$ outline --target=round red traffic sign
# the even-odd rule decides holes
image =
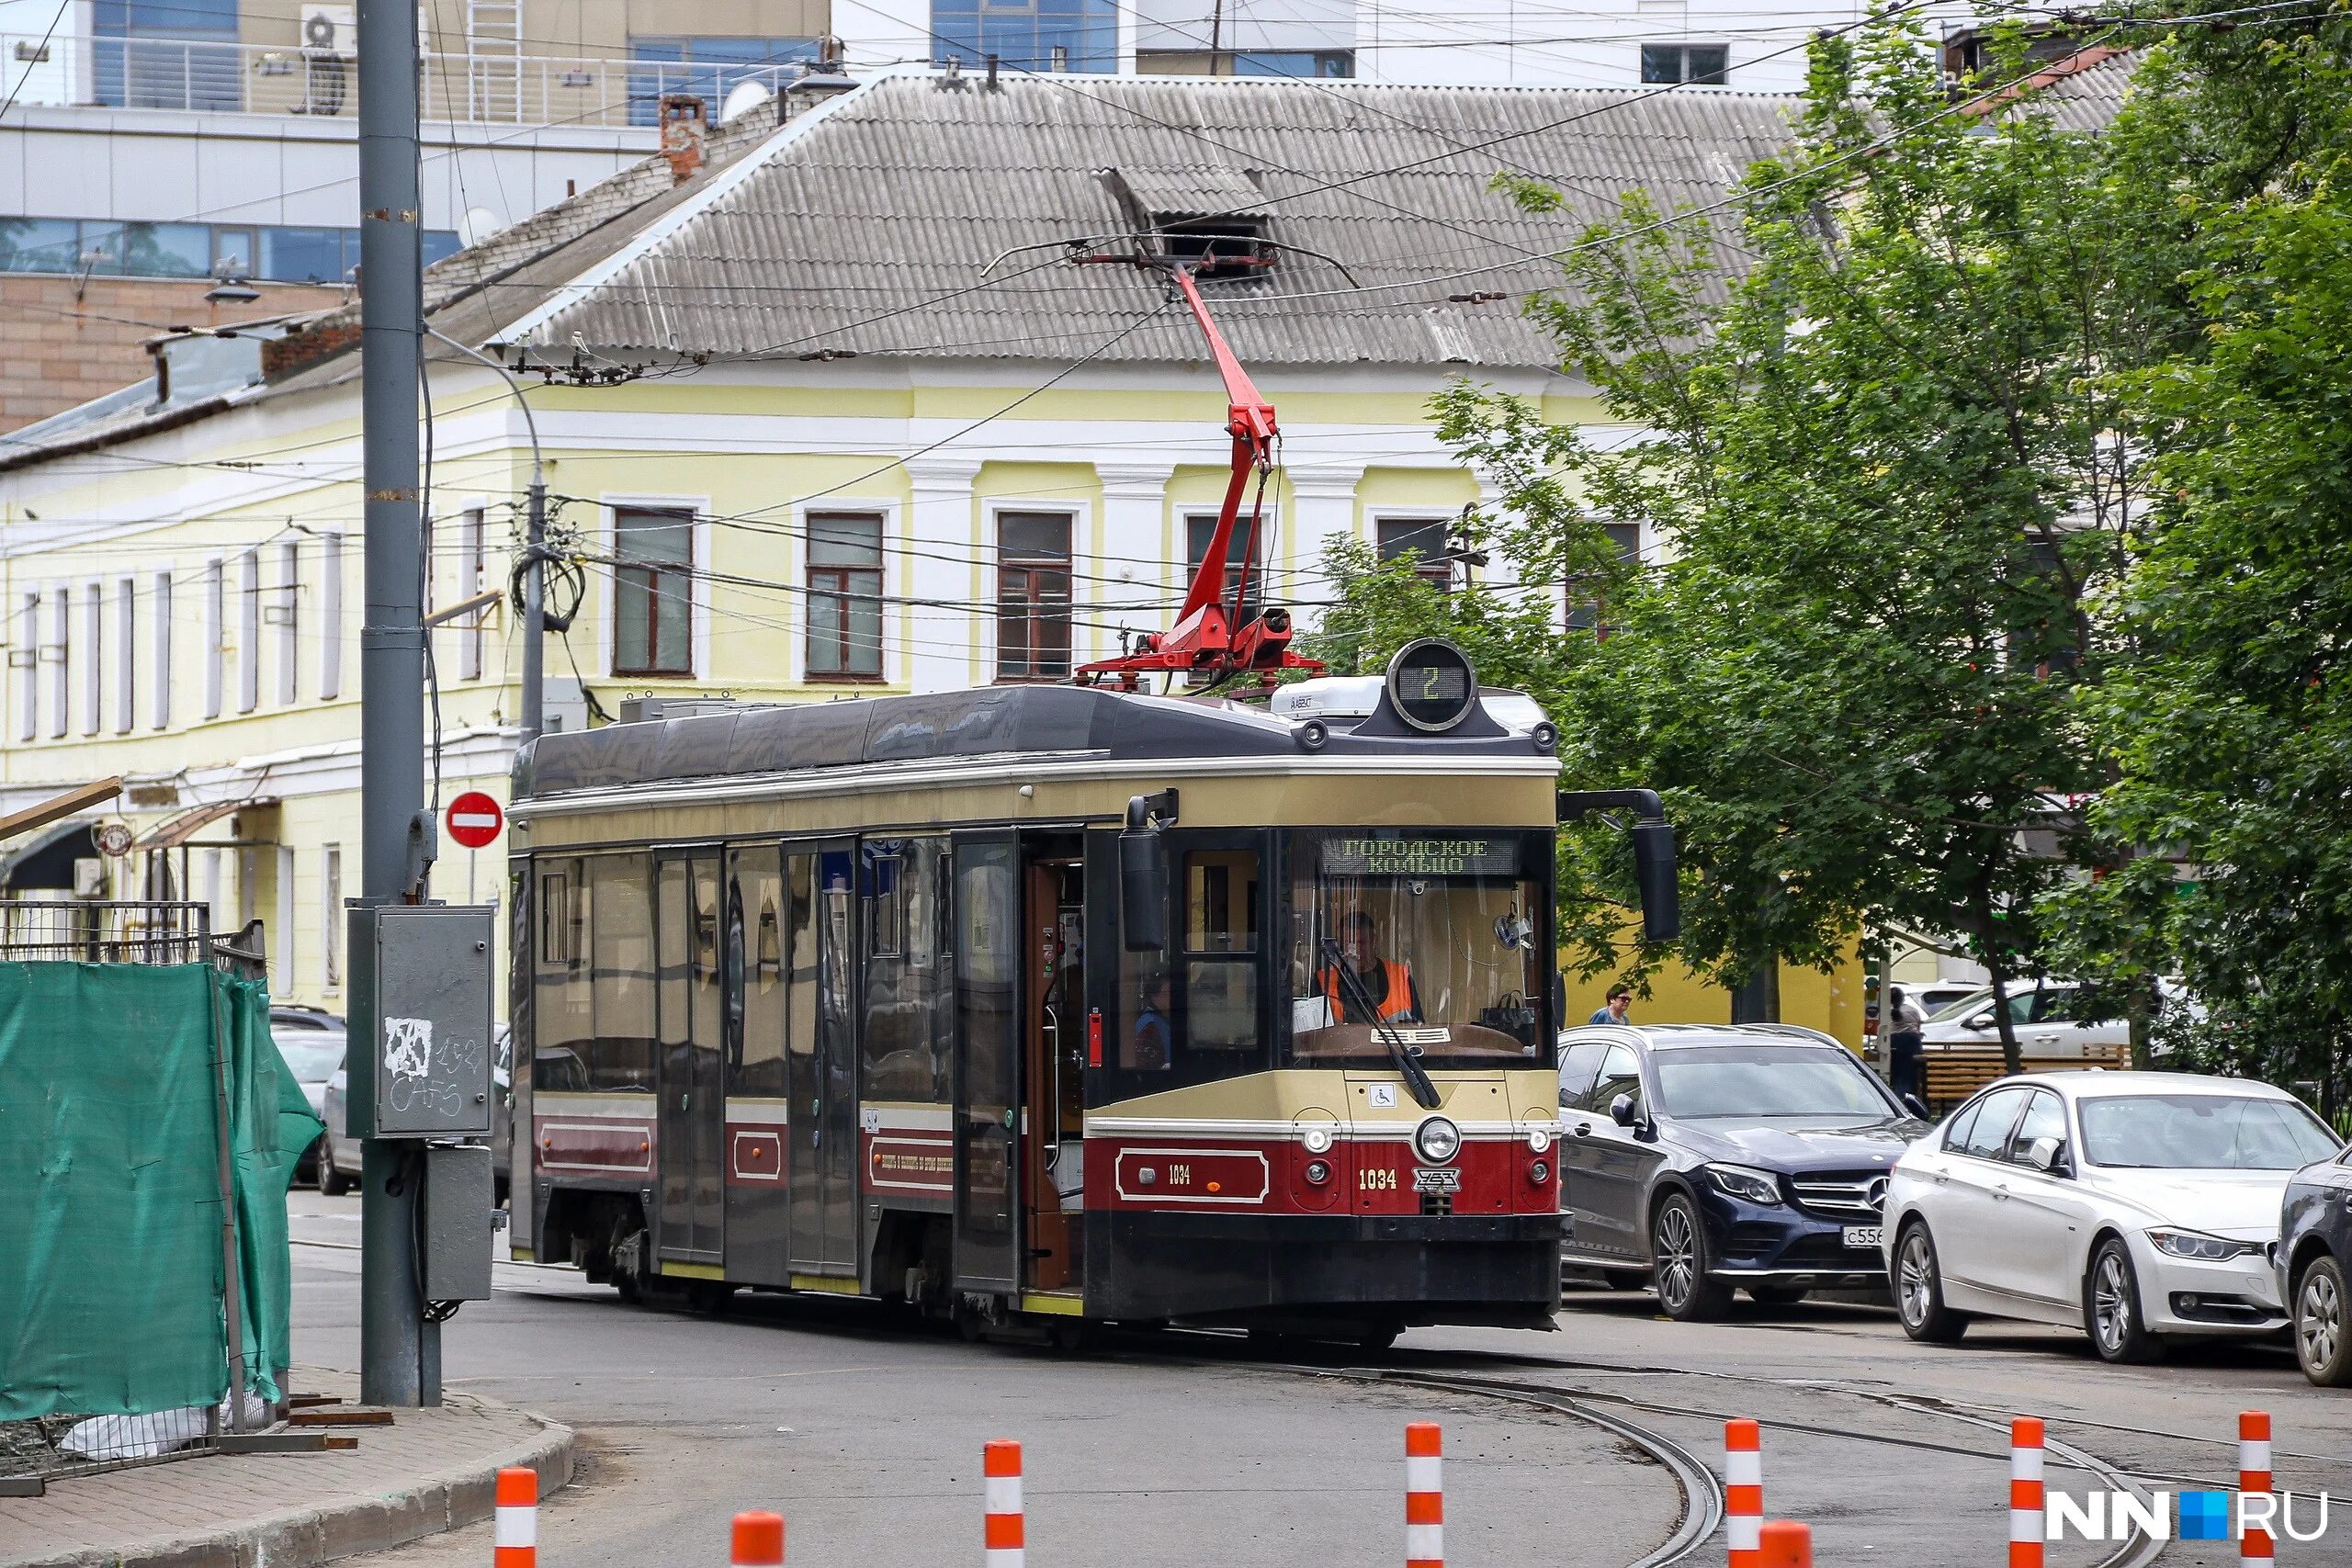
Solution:
[[[503,817],[498,802],[489,795],[480,792],[467,792],[451,800],[445,812],[445,825],[449,837],[460,846],[469,849],[484,848],[495,840],[503,828]]]

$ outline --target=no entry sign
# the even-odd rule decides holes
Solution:
[[[468,792],[454,798],[445,811],[445,825],[449,837],[460,846],[469,849],[479,849],[492,843],[503,828],[503,813],[497,801],[489,795],[480,792]]]

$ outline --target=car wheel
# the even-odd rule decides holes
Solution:
[[[1801,1286],[1753,1286],[1748,1289],[1749,1297],[1758,1304],[1770,1307],[1789,1307],[1802,1303],[1809,1293],[1809,1288]]]
[[[2342,1386],[2352,1382],[2352,1333],[2347,1333],[2346,1278],[2342,1267],[2333,1257],[2322,1256],[2307,1266],[2297,1285],[2293,1310],[2293,1333],[2299,1361],[2309,1382],[2319,1386]]]
[[[1907,1335],[1915,1340],[1931,1343],[1951,1343],[1962,1337],[1967,1324],[1966,1317],[1945,1305],[1939,1260],[1929,1231],[1924,1222],[1914,1221],[1905,1231],[1897,1244],[1894,1283],[1898,1314]]]
[[[1689,1196],[1677,1191],[1659,1203],[1651,1222],[1652,1276],[1661,1308],[1668,1316],[1680,1321],[1698,1321],[1719,1316],[1728,1303],[1731,1288],[1711,1275],[1703,1228],[1697,1208]]]
[[[2126,1244],[2119,1237],[2109,1236],[2096,1250],[2086,1276],[2084,1311],[2087,1334],[2101,1359],[2113,1363],[2145,1363],[2162,1359],[2163,1346],[2145,1327],[2136,1280]]]
[[[352,1180],[337,1168],[334,1159],[332,1146],[322,1136],[315,1155],[314,1179],[316,1190],[323,1196],[339,1197],[348,1193],[352,1187]]]

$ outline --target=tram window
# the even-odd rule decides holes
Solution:
[[[878,1100],[944,1101],[950,1087],[949,966],[942,962],[938,889],[947,862],[941,840],[869,840],[865,847],[868,931],[864,1038],[865,1095]]]
[[[1255,1048],[1259,1043],[1256,964],[1195,959],[1187,962],[1185,1043],[1194,1050],[1232,1051]]]
[[[1255,851],[1195,851],[1185,856],[1187,900],[1185,949],[1192,953],[1249,953],[1256,951],[1259,857]]]
[[[584,962],[584,890],[581,886],[579,862],[564,861],[541,873],[539,910],[541,936],[538,957],[539,965],[572,967]]]
[[[578,1064],[580,1054],[594,1036],[593,989],[585,952],[588,919],[587,893],[582,879],[582,862],[567,859],[538,863],[538,927],[540,939],[534,970],[536,1055],[549,1057],[550,1077],[559,1080],[568,1077],[563,1068]]]
[[[583,1053],[588,1089],[600,1091],[650,1091],[653,1087],[655,1049],[653,1010],[654,962],[650,856],[636,854],[598,856],[589,862],[592,916],[590,942],[594,1032]]]
[[[787,1002],[786,1048],[791,1055],[807,1058],[817,1050],[816,1014],[818,977],[818,957],[814,887],[814,856],[806,852],[787,855],[787,896],[786,937]]]
[[[740,899],[742,1031],[740,1060],[732,1064],[729,1092],[734,1095],[781,1098],[786,1094],[784,1067],[787,978],[785,965],[783,888],[777,852],[772,846],[744,852],[738,861],[736,897]]]

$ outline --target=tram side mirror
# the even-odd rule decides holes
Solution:
[[[1675,836],[1671,823],[1657,819],[1635,821],[1631,829],[1645,940],[1653,944],[1670,943],[1679,936],[1680,921]]]
[[[1129,952],[1161,952],[1167,947],[1170,873],[1164,835],[1156,828],[1146,827],[1125,829],[1119,837],[1120,900],[1123,945]]]

